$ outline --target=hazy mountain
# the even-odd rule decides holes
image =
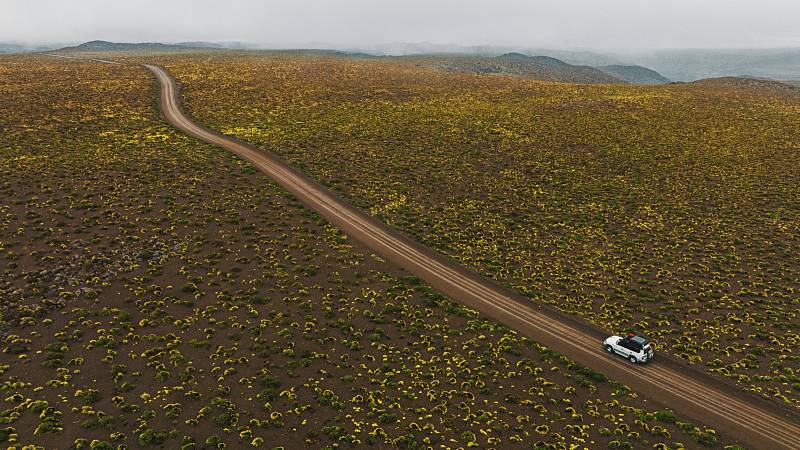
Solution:
[[[420,43],[400,43],[378,44],[370,46],[363,46],[344,50],[387,56],[430,55],[440,54],[486,56],[498,56],[509,53],[518,53],[526,55],[542,55],[552,57],[574,65],[585,65],[594,66],[618,64],[624,62],[611,55],[588,51],[573,51],[539,48],[531,48],[516,46],[484,45],[480,46],[467,46],[451,44],[436,44],[424,42]],[[325,48],[324,44],[318,44],[318,48]]]
[[[218,42],[196,41],[190,42],[181,42],[174,44],[183,47],[199,48],[218,49],[235,49],[239,50],[248,49],[256,49],[260,47],[258,45],[242,42],[235,41],[233,42]]]
[[[218,50],[227,49],[252,49],[257,47],[255,45],[239,42],[212,42],[200,41],[173,43],[146,42],[144,43],[121,43],[98,40],[94,40],[77,45],[60,49],[67,51],[168,51],[173,51],[193,49],[214,49]]]
[[[622,80],[592,67],[586,66],[572,65],[558,59],[547,56],[530,56],[515,52],[493,57],[469,56],[458,55],[449,57],[443,56],[431,60],[433,65],[446,70],[453,71],[487,74],[499,74],[512,75],[544,80],[584,83],[622,83]]]
[[[402,42],[345,48],[338,48],[322,43],[294,48],[307,48],[337,50],[347,54],[366,56],[453,55],[484,57],[495,57],[513,53],[525,56],[547,56],[574,66],[589,66],[597,68],[606,74],[632,83],[664,83],[667,79],[677,81],[693,81],[698,79],[731,76],[765,78],[781,80],[800,80],[800,48],[772,49],[714,50],[692,49],[616,52],[547,49],[543,48],[494,45],[465,46],[452,44],[418,43],[406,43]],[[157,43],[116,43],[104,41],[92,41],[63,49],[75,51],[163,51],[193,49],[276,49],[285,47],[236,42],[220,42],[196,41],[171,44]],[[64,44],[30,44],[4,41],[0,46],[0,53],[20,53],[52,50],[62,48]]]
[[[645,67],[634,65],[609,65],[597,67],[597,69],[629,83],[636,84],[663,84],[668,83],[671,81],[654,70]]]
[[[345,49],[336,49],[320,45],[312,48],[337,50],[346,54],[366,56],[370,55],[383,56],[434,55],[516,59],[516,63],[493,61],[474,62],[472,67],[464,70],[516,74],[547,79],[567,79],[582,82],[612,82],[620,80],[633,83],[654,84],[675,81],[693,81],[698,79],[730,76],[764,78],[783,80],[800,80],[800,49],[699,50],[660,50],[647,52],[609,53],[549,49],[521,48],[506,46],[468,46],[437,44],[423,42],[381,44]],[[195,49],[258,49],[264,46],[240,42],[215,42],[197,41],[172,44],[156,43],[116,43],[104,41],[91,41],[63,50],[80,51],[163,51]],[[53,45],[29,45],[14,43],[0,43],[0,53],[43,51],[59,48]],[[558,65],[555,61],[536,60],[542,57],[549,57],[557,61],[580,69],[571,68],[566,73],[556,74]],[[533,58],[521,64],[521,57]],[[592,72],[595,67],[602,75]],[[540,68],[534,68],[535,64],[542,64]]]
[[[54,44],[50,45],[46,44],[32,44],[9,42],[0,42],[0,53],[23,53],[44,51],[48,51],[63,47],[63,44]]]
[[[559,59],[567,63],[575,65],[583,65],[597,67],[611,65],[622,65],[627,62],[624,60],[612,55],[588,51],[573,51],[539,48],[527,49],[522,51],[529,55],[544,55]]]
[[[565,50],[511,46],[467,46],[424,43],[402,43],[380,44],[349,49],[355,51],[376,55],[400,56],[409,55],[461,55],[491,57],[511,53],[526,55],[541,55],[555,58],[572,65],[597,67],[616,66],[640,66],[657,72],[658,76],[628,69],[609,68],[609,72],[624,70],[619,76],[625,78],[664,82],[659,76],[676,81],[691,81],[709,77],[744,76],[791,80],[800,80],[800,49],[687,50],[659,50],[635,52],[631,51],[610,52],[577,50]]]
[[[452,55],[456,54],[461,55],[495,56],[515,50],[513,47],[495,46],[466,46],[451,44],[437,44],[425,42],[418,43],[393,43],[379,44],[342,49],[348,52],[365,53],[380,56],[398,56],[421,55],[438,55],[443,54]],[[318,48],[325,48],[325,44],[320,43]]]
[[[788,80],[800,80],[800,49],[746,49],[744,50],[667,50],[657,51],[647,54],[633,54],[626,57],[633,62],[650,67],[672,80],[681,81],[690,81],[705,78],[735,76],[744,76]]]
[[[151,43],[120,43],[96,40],[80,44],[76,46],[62,48],[63,51],[87,51],[91,52],[114,51],[164,51],[185,50],[194,48],[175,44]]]
[[[242,48],[240,47],[230,47],[219,43],[200,41],[193,41],[191,42],[183,42],[175,43],[174,45],[183,47],[198,48],[223,49],[228,48]]]
[[[658,74],[633,73],[633,69],[627,69],[617,75],[623,78],[628,77],[632,80],[647,79],[651,82],[666,82],[659,77],[676,81],[691,81],[708,77],[742,76],[758,77],[788,80],[800,80],[800,49],[688,50],[659,50],[640,52],[612,52],[515,47],[509,46],[466,46],[423,43],[394,43],[361,48],[357,51],[378,55],[422,55],[426,54],[469,55],[490,57],[511,53],[548,56],[572,65],[597,67],[616,66],[639,66],[652,70]],[[612,73],[622,69],[612,68],[607,70]]]

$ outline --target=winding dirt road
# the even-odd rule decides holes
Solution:
[[[654,403],[653,407],[669,407],[684,416],[718,429],[721,433],[753,448],[769,450],[776,449],[800,450],[800,420],[796,414],[774,403],[746,392],[724,380],[685,365],[673,358],[659,355],[648,365],[634,365],[621,358],[605,354],[601,345],[606,332],[545,306],[541,306],[469,270],[417,243],[341,199],[326,188],[297,171],[266,151],[195,124],[182,110],[177,84],[161,67],[146,65],[156,76],[161,86],[160,106],[163,116],[174,126],[190,135],[228,150],[253,164],[305,204],[357,241],[424,280],[444,294],[489,316],[571,359],[630,387]]]

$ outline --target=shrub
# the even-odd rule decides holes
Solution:
[[[662,410],[656,411],[655,416],[658,420],[665,423],[669,423],[673,424],[677,422],[677,417],[673,411],[669,409]]]

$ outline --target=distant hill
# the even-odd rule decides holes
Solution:
[[[0,54],[7,54],[24,53],[44,51],[49,51],[61,47],[61,45],[45,45],[25,44],[9,42],[0,42]]]
[[[149,43],[118,43],[99,40],[94,40],[71,47],[66,47],[59,50],[66,51],[82,51],[93,52],[116,51],[164,51],[185,50],[199,47],[193,47],[177,44]]]
[[[453,44],[437,44],[426,42],[396,42],[357,47],[343,50],[358,53],[364,53],[379,56],[397,56],[448,55],[461,55],[491,57],[514,52],[529,55],[546,55],[574,65],[583,65],[594,66],[620,64],[621,60],[613,56],[589,51],[574,51],[540,48],[529,48],[516,46],[482,45],[469,46]],[[322,42],[310,45],[315,48],[328,48],[326,43]]]
[[[483,58],[487,60],[476,71],[493,71],[512,74],[526,72],[519,75],[550,79],[561,79],[565,75],[539,69],[522,69],[518,67],[490,67],[498,62],[487,63],[490,58],[505,57],[517,60],[515,66],[521,66],[524,57],[533,58],[527,62],[532,65],[539,56],[526,55],[543,55],[572,66],[596,68],[607,76],[632,83],[665,83],[667,79],[674,81],[691,81],[707,78],[732,76],[800,81],[800,48],[730,49],[620,50],[612,53],[579,50],[565,50],[512,46],[485,45],[467,46],[452,44],[443,45],[425,42],[377,44],[350,48],[339,48],[325,42],[311,43],[290,47],[240,42],[219,42],[197,41],[166,44],[160,43],[116,43],[104,41],[91,41],[77,46],[62,48],[67,51],[170,51],[192,49],[282,50],[312,49],[340,51],[344,54],[361,57],[376,56],[411,56],[447,58]],[[19,53],[54,50],[65,46],[52,44],[29,44],[14,42],[0,42],[0,53]],[[567,78],[576,78],[584,82],[599,82],[600,76],[586,72],[570,74]],[[555,65],[543,60],[542,65]],[[604,82],[614,82],[607,77]]]
[[[343,48],[344,52],[355,53],[363,53],[378,56],[396,56],[451,55],[490,56],[495,56],[512,50],[512,47],[503,47],[487,45],[481,46],[466,46],[451,44],[438,44],[426,42],[395,42],[370,45],[365,45],[349,48]],[[322,48],[327,48],[328,43],[321,42],[310,44],[311,47]]]
[[[456,56],[436,59],[438,66],[446,70],[469,72],[485,74],[501,74],[512,75],[544,80],[584,83],[624,83],[621,79],[589,66],[572,65],[558,59],[547,56],[530,56],[520,53],[513,52],[494,57],[484,57]]]
[[[629,83],[636,84],[665,84],[671,81],[654,70],[645,67],[634,65],[608,65],[597,67],[597,69]]]
[[[260,47],[256,45],[243,42],[236,41],[230,42],[218,42],[196,41],[189,42],[181,42],[174,44],[179,46],[192,48],[213,49],[233,49],[237,50],[256,49]]]
[[[563,61],[569,64],[576,65],[583,65],[595,67],[610,65],[621,65],[626,63],[622,60],[612,55],[605,54],[587,51],[571,51],[554,49],[538,48],[536,49],[525,49],[524,53],[529,54],[546,55]]]
[[[98,40],[93,40],[79,45],[60,48],[55,51],[74,52],[115,52],[128,51],[151,52],[167,52],[197,50],[258,50],[258,46],[240,42],[211,42],[201,41],[183,42],[167,44],[154,42],[136,43],[121,43]],[[327,56],[338,56],[358,58],[376,58],[370,54],[329,49],[300,48],[302,49],[278,49],[272,50],[262,49],[261,52],[272,52]]]
[[[193,41],[189,42],[180,42],[173,45],[182,47],[197,48],[221,49],[232,48],[241,48],[234,44],[235,47],[230,47],[227,45],[218,43],[202,41]]]
[[[627,59],[632,62],[650,67],[672,80],[681,81],[689,81],[714,77],[750,77],[789,80],[800,80],[800,48],[787,48],[785,49],[767,49],[693,50],[662,50],[649,53],[628,55]]]
[[[571,65],[559,59],[550,56],[538,55],[531,56],[517,52],[510,52],[499,56],[497,58],[508,60],[513,60],[520,61],[524,63],[534,63],[538,64],[562,67],[567,67]]]
[[[728,90],[733,90],[737,89],[758,92],[763,94],[779,96],[795,96],[800,95],[800,87],[790,82],[782,82],[765,79],[760,79],[745,77],[720,77],[716,78],[709,78],[687,83],[686,86],[696,86],[706,88],[716,88]]]
[[[660,75],[673,81],[691,81],[710,77],[743,76],[768,78],[782,80],[800,80],[800,48],[748,49],[680,49],[658,50],[622,50],[611,52],[501,46],[479,46],[445,45],[422,42],[420,43],[403,43],[379,44],[355,48],[350,50],[376,55],[394,56],[423,55],[484,57],[489,58],[513,52],[530,55],[547,55],[572,65],[597,67],[636,65],[652,69]],[[320,43],[317,47],[325,49],[325,43]],[[624,79],[629,75],[617,74]]]

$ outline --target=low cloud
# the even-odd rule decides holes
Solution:
[[[0,40],[27,42],[79,42],[96,39],[133,42],[152,41],[171,42],[200,40],[217,41],[242,41],[271,46],[309,46],[352,47],[397,42],[427,42],[464,45],[515,45],[528,47],[578,48],[624,50],[659,48],[730,48],[784,46],[799,46],[800,2],[788,0],[703,0],[652,1],[648,0],[547,0],[543,1],[509,0],[480,1],[470,0],[337,0],[279,0],[275,1],[231,0],[224,2],[205,0],[79,0],[67,2],[60,0],[5,0],[0,6]]]

